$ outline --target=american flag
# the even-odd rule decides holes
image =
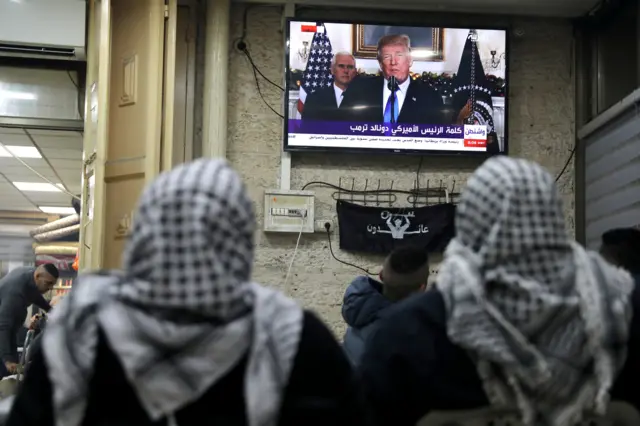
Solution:
[[[299,113],[302,113],[307,94],[315,92],[318,88],[329,87],[333,82],[333,77],[330,72],[331,61],[333,56],[331,43],[324,29],[324,23],[317,23],[312,41],[309,55],[300,88],[299,97],[297,108]]]

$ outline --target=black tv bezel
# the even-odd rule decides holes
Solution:
[[[372,148],[315,147],[309,146],[289,146],[288,139],[289,101],[290,63],[290,32],[291,22],[313,22],[314,19],[304,18],[288,17],[285,22],[285,80],[283,100],[284,104],[283,133],[283,152],[310,152],[365,154],[385,154],[431,156],[472,157],[488,158],[497,155],[509,155],[509,99],[510,77],[508,60],[510,51],[510,28],[506,26],[480,26],[476,25],[468,26],[458,26],[454,25],[440,26],[433,23],[421,23],[405,22],[401,23],[376,20],[357,20],[324,19],[320,18],[314,20],[325,23],[336,24],[367,25],[387,25],[413,27],[453,29],[471,29],[505,31],[505,52],[507,59],[505,63],[505,117],[504,130],[505,134],[504,151],[494,153],[471,151],[416,150],[412,149]]]

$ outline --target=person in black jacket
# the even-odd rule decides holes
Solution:
[[[616,228],[603,233],[601,240],[600,254],[613,264],[622,267],[631,273],[640,283],[640,229],[634,228]]]
[[[44,264],[36,268],[30,267],[16,268],[0,280],[0,356],[3,362],[0,368],[5,367],[1,373],[3,377],[9,374],[15,374],[18,362],[18,347],[17,336],[25,321],[29,306],[33,304],[47,312],[52,308],[42,295],[50,291],[55,284],[59,276],[57,268],[51,264]]]
[[[506,157],[496,157],[485,162],[469,179],[456,211],[456,236],[447,247],[434,289],[395,305],[378,326],[363,357],[361,372],[365,390],[379,425],[412,426],[432,410],[472,409],[490,405],[520,409],[525,425],[561,426],[575,424],[585,411],[604,412],[609,397],[628,402],[640,409],[640,394],[637,390],[637,352],[633,352],[639,341],[640,317],[640,298],[627,271],[609,265],[598,253],[588,252],[572,240],[567,233],[560,198],[552,175],[535,163]],[[636,383],[634,387],[622,385],[623,380]]]
[[[411,246],[404,246],[393,250],[384,261],[382,270],[379,275],[380,281],[376,281],[372,277],[364,276],[357,277],[348,287],[343,298],[342,315],[348,326],[344,336],[343,347],[350,361],[357,367],[360,363],[367,342],[380,321],[393,304],[424,291],[427,285],[429,272],[428,254],[424,248]]]
[[[84,276],[49,318],[40,351],[35,353],[8,420],[7,425],[195,425],[204,423],[231,425],[363,425],[365,409],[349,363],[328,329],[312,313],[303,311],[292,299],[251,281],[255,219],[251,201],[238,175],[222,160],[203,159],[177,168],[158,177],[142,194],[124,256],[124,273],[106,272]]]
[[[340,121],[346,119],[344,112],[340,109],[343,99],[343,95],[356,75],[357,74],[355,58],[348,52],[338,52],[332,57],[331,68],[331,73],[333,77],[333,81],[329,87],[316,88],[312,88],[306,99],[301,116],[303,120]]]
[[[413,63],[409,36],[404,35],[386,35],[378,41],[377,54],[382,76],[357,78],[352,83],[344,94],[341,110],[348,121],[376,123],[437,124],[451,124],[450,112],[446,111],[442,97],[434,90],[420,81],[412,80],[410,74],[410,69]],[[395,101],[392,109],[391,92],[389,82],[391,77],[395,77],[398,86],[395,92]]]

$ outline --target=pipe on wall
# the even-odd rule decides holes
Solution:
[[[230,0],[207,0],[206,5],[205,55],[204,97],[203,118],[202,156],[207,157],[226,157],[227,141],[227,99],[228,81]]]

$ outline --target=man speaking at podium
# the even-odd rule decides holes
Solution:
[[[436,91],[419,81],[412,81],[410,77],[410,69],[413,63],[409,37],[405,35],[387,35],[380,38],[377,45],[377,58],[382,72],[382,76],[355,79],[344,94],[344,98],[340,110],[348,121],[379,123],[434,124],[444,124],[448,122],[442,98]]]

